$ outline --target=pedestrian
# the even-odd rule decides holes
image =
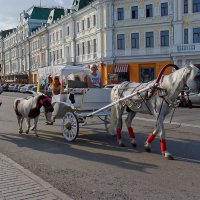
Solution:
[[[93,64],[90,68],[91,72],[87,77],[87,83],[89,88],[101,88],[101,78],[100,74],[96,71],[98,71],[98,68],[96,64]]]

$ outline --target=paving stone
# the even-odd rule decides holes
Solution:
[[[72,200],[72,199],[49,184],[18,164],[4,155],[0,153],[0,200]]]

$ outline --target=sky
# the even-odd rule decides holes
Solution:
[[[43,7],[61,6],[65,8],[64,9],[68,8],[72,8],[71,7],[73,0],[0,0],[0,31],[3,30],[4,30],[17,27],[19,23],[20,13],[28,9],[33,5],[39,6],[41,1],[42,8]]]

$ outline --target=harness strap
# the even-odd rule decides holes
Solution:
[[[180,101],[179,100],[175,100],[174,102],[169,99],[168,96],[162,96],[162,97],[169,106],[169,107],[176,108],[179,106]]]

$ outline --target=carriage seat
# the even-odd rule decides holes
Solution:
[[[68,80],[68,88],[88,88],[88,86],[86,82],[73,80]]]

